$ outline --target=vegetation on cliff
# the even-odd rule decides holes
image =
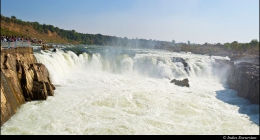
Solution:
[[[199,44],[184,44],[181,46],[181,50],[187,52],[192,52],[198,54],[213,54],[217,55],[238,54],[244,54],[255,55],[259,56],[259,44],[258,40],[254,39],[251,42],[247,43],[239,43],[236,41],[231,42],[233,43],[226,43],[222,44],[218,43],[216,44],[212,44],[206,43],[201,45]]]

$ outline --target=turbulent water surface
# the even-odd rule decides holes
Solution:
[[[35,49],[35,54],[37,61],[44,64],[49,71],[51,80],[56,87],[55,96],[49,96],[47,100],[43,101],[34,101],[25,103],[12,118],[1,127],[1,134],[88,134],[186,134],[241,134],[245,135],[250,134],[259,134],[259,105],[250,104],[249,101],[238,97],[236,91],[229,89],[225,82],[226,78],[226,68],[215,68],[214,65],[216,59],[230,60],[228,57],[224,57],[200,55],[188,53],[179,53],[148,49],[125,49],[117,47],[99,46],[82,46],[67,46],[54,52]],[[181,87],[169,82],[173,79],[181,80],[188,77],[190,87]],[[172,58],[182,58],[188,63],[189,69],[185,69],[184,65],[180,61],[176,61]]]

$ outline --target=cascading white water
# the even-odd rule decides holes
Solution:
[[[46,101],[34,101],[25,103],[12,118],[1,127],[1,134],[226,134],[230,135],[241,134],[259,134],[259,105],[250,104],[248,100],[237,97],[235,91],[227,88],[221,76],[226,71],[213,72],[213,65],[216,58],[221,59],[229,59],[226,57],[208,56],[192,54],[171,52],[155,50],[137,50],[125,50],[124,53],[114,53],[110,50],[103,53],[96,53],[88,54],[84,52],[78,55],[71,51],[67,51],[57,50],[56,52],[44,51],[35,54],[37,61],[44,64],[49,71],[51,80],[56,87],[55,94],[52,98],[50,95]],[[188,78],[190,87],[181,87],[169,82],[174,78],[179,79]],[[180,62],[173,62],[171,57],[179,57],[184,59],[189,64],[190,70],[188,74],[185,70],[184,65]],[[134,51],[135,55],[130,55],[129,51]]]

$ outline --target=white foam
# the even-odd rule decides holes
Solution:
[[[236,92],[225,88],[211,72],[212,69],[210,63],[214,61],[207,56],[191,54],[171,53],[171,52],[147,50],[137,50],[137,54],[132,58],[127,55],[118,57],[117,63],[110,60],[106,60],[99,54],[93,54],[91,57],[85,53],[78,56],[71,52],[64,52],[60,50],[55,53],[51,52],[35,54],[38,61],[46,65],[50,73],[51,79],[56,86],[55,94],[52,98],[50,95],[46,101],[35,101],[24,104],[12,118],[1,127],[1,134],[80,134],[185,134],[218,134],[222,135],[249,134],[259,134],[259,126],[251,121],[252,117],[255,121],[259,112],[253,110],[259,106],[251,105],[243,99],[236,96]],[[180,63],[172,63],[170,57],[181,57],[187,61],[191,68],[191,76],[187,75]],[[184,77],[188,77],[190,83],[190,87],[180,87],[171,83],[167,77],[180,79]],[[256,114],[249,117],[249,114],[239,112],[241,108],[240,101]],[[229,100],[237,100],[232,105]],[[120,69],[118,73],[114,71],[115,68]]]

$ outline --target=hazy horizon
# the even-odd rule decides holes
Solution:
[[[190,41],[190,43],[203,44],[207,42],[212,44],[217,43],[223,43],[237,41],[242,43],[249,42],[253,39],[259,40],[259,0],[172,0],[72,0],[58,0],[54,1],[46,0],[41,1],[29,0],[1,0],[1,15],[9,17],[13,16],[24,21],[37,22],[41,24],[53,25],[55,27],[66,30],[74,30],[80,33],[107,35],[131,39],[135,38],[142,39],[148,39],[164,41],[170,41],[175,40],[176,43]]]

